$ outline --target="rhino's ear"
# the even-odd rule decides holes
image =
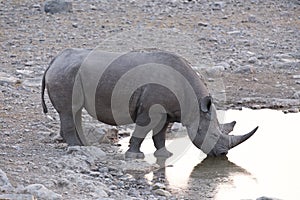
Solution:
[[[205,112],[205,113],[209,112],[210,108],[212,104],[212,100],[211,96],[207,96],[203,98],[202,98],[200,103],[201,111]]]

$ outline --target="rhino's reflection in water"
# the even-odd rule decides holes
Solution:
[[[244,198],[255,197],[255,192],[253,186],[249,191],[249,183],[255,183],[255,178],[247,171],[241,167],[230,161],[229,161],[227,157],[213,158],[208,157],[195,167],[192,172],[190,176],[189,183],[189,195],[197,199],[211,198],[218,199],[239,199]],[[242,179],[242,185],[236,185],[236,179]],[[244,190],[246,193],[241,194],[239,190]],[[237,190],[239,194],[236,194]]]
[[[226,156],[222,157],[207,157],[198,164],[190,171],[181,171],[177,168],[177,173],[172,172],[172,167],[166,165],[166,159],[157,159],[156,163],[162,167],[159,170],[155,171],[148,175],[152,183],[162,182],[166,184],[173,193],[178,195],[178,197],[188,196],[189,199],[205,199],[209,198],[218,199],[236,199],[253,197],[257,197],[258,194],[253,190],[256,186],[256,180],[248,171],[228,160]],[[244,194],[240,194],[242,190]]]

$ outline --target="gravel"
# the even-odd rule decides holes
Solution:
[[[70,199],[176,199],[177,197],[191,199],[183,190],[180,195],[174,193],[159,183],[147,180],[144,175],[158,168],[143,161],[129,161],[124,159],[114,141],[110,141],[110,137],[104,138],[109,144],[97,144],[93,147],[69,147],[64,143],[59,142],[59,118],[47,98],[50,115],[43,115],[40,100],[40,84],[43,73],[52,59],[64,48],[98,48],[102,50],[122,52],[140,48],[158,48],[177,53],[190,61],[195,70],[203,74],[219,108],[225,109],[242,107],[283,109],[287,112],[299,112],[299,96],[300,53],[299,1],[237,1],[219,1],[173,0],[167,1],[117,0],[103,1],[73,0],[63,12],[45,12],[46,2],[42,0],[0,1],[1,44],[0,65],[0,170],[0,180],[1,198],[7,194],[12,199],[17,196],[21,198]],[[99,141],[113,128],[107,125],[99,124],[84,113],[84,121],[95,130],[93,141]],[[134,127],[130,125],[125,127],[117,127],[117,131],[128,134]],[[203,195],[212,198],[208,188],[204,189]],[[153,184],[158,188],[153,190]]]

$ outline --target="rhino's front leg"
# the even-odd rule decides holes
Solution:
[[[160,157],[167,158],[172,156],[173,154],[166,149],[165,145],[166,135],[166,131],[168,127],[169,123],[166,123],[162,129],[160,130],[153,129],[153,136],[152,138],[155,146],[157,150],[155,151],[154,156],[156,157]]]
[[[145,138],[141,138],[132,136],[129,143],[129,149],[127,150],[125,154],[125,158],[142,159],[145,157],[143,152],[140,151],[140,147],[144,139]]]
[[[140,151],[140,149],[141,145],[149,131],[152,130],[148,127],[146,126],[140,126],[137,124],[134,131],[132,136],[129,142],[129,148],[126,152],[125,154],[125,158],[142,159],[145,157],[143,152]]]

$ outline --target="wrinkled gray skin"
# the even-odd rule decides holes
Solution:
[[[45,114],[47,110],[44,100],[44,91],[46,87],[49,97],[54,107],[59,114],[61,123],[60,133],[64,140],[70,145],[88,145],[78,130],[78,126],[81,130],[81,111],[84,107],[93,116],[88,107],[87,102],[87,98],[95,98],[95,104],[96,118],[100,121],[112,125],[121,125],[116,123],[113,117],[111,106],[111,98],[114,87],[122,75],[136,66],[148,63],[158,63],[170,66],[182,74],[188,80],[196,95],[199,103],[200,119],[201,119],[196,133],[190,128],[191,124],[187,121],[183,125],[187,127],[188,133],[194,145],[201,149],[206,133],[214,134],[218,139],[211,151],[205,152],[210,156],[215,156],[226,155],[228,150],[243,142],[253,135],[257,128],[245,135],[239,136],[229,136],[235,125],[235,121],[227,124],[219,124],[216,114],[216,110],[206,86],[198,74],[192,69],[187,61],[178,56],[171,53],[158,50],[149,50],[130,52],[121,56],[110,64],[98,83],[95,97],[84,96],[82,101],[76,111],[74,120],[72,109],[72,95],[75,77],[80,67],[84,60],[92,50],[76,49],[66,49],[53,59],[44,74],[42,85],[42,103]],[[148,124],[150,120],[148,114],[150,107],[154,104],[159,104],[163,106],[166,112],[157,114],[163,115],[166,120],[161,128],[156,127],[152,127],[154,144],[157,150],[154,155],[158,157],[168,157],[172,155],[165,147],[165,134],[169,123],[174,122],[181,122],[181,114],[180,107],[175,95],[166,88],[155,84],[148,84],[139,88],[132,94],[129,105],[125,104],[129,110],[131,116],[131,120],[123,119],[123,124],[131,123],[132,121],[140,126],[144,126]],[[129,148],[125,156],[131,158],[143,158],[144,154],[139,150],[144,137],[134,137],[138,131],[140,135],[145,136],[150,130],[136,128],[130,140]],[[99,59],[104,56],[99,51]],[[155,71],[148,76],[155,76]],[[84,84],[87,80],[81,80]]]

